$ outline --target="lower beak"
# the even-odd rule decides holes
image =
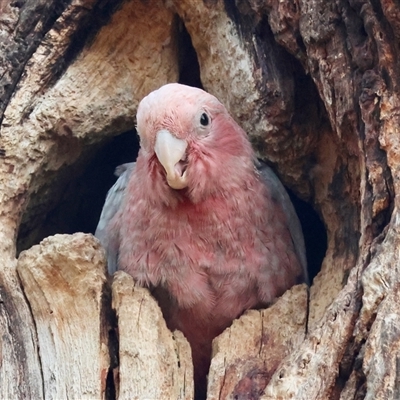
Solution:
[[[166,178],[169,186],[174,189],[182,189],[188,186],[187,185],[186,162],[185,164],[186,154],[187,142],[174,136],[167,130],[163,129],[158,132],[156,136],[155,149],[156,156],[166,171]]]

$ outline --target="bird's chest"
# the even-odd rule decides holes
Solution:
[[[121,267],[129,272],[142,284],[152,286],[162,286],[184,307],[203,302],[205,308],[213,308],[221,298],[227,301],[241,293],[248,298],[253,287],[252,276],[255,276],[262,257],[261,244],[262,240],[259,236],[259,230],[248,213],[214,202],[200,206],[184,204],[173,210],[160,210],[154,209],[146,213],[139,209],[130,220],[135,220],[134,226],[129,225],[124,229],[133,229],[128,236],[131,240],[120,251]]]

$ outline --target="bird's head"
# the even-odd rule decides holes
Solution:
[[[253,153],[246,134],[231,117],[224,106],[212,95],[200,89],[179,84],[174,83],[166,85],[151,93],[140,102],[137,113],[137,128],[140,138],[142,151],[149,159],[160,163],[165,173],[166,181],[170,188],[178,190],[187,188],[192,198],[201,198],[220,187],[224,174],[229,173],[231,169],[243,169],[244,163],[252,169]]]

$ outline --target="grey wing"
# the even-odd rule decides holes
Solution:
[[[110,222],[120,208],[125,194],[125,190],[131,175],[135,167],[135,163],[127,163],[121,165],[116,168],[115,174],[119,177],[115,183],[108,192],[106,198],[95,233],[95,235],[100,241],[106,251],[107,255],[108,270],[109,274],[113,274],[117,270],[118,256],[118,252],[115,248],[115,246],[111,246],[111,242],[110,233],[107,228]]]
[[[296,253],[304,271],[305,282],[309,285],[308,277],[306,253],[304,239],[300,222],[292,203],[287,192],[282,184],[271,168],[261,161],[257,161],[256,166],[265,183],[270,190],[273,198],[279,201],[287,217],[287,221]]]

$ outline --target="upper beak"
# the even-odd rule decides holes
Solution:
[[[187,142],[174,136],[167,130],[163,129],[158,132],[156,136],[155,149],[156,156],[166,171],[167,184],[174,189],[182,189],[187,187],[187,178],[185,166],[182,161],[185,161],[186,155]]]

